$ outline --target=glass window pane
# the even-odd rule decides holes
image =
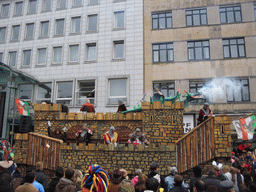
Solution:
[[[65,9],[66,7],[66,0],[58,0],[58,3],[57,8],[60,9]]]
[[[209,46],[209,41],[203,41],[202,44],[203,42],[203,46]]]
[[[123,11],[121,12],[115,12],[115,27],[118,28],[123,28],[124,26],[124,12]]]
[[[153,50],[158,50],[159,49],[159,45],[153,45]]]
[[[160,50],[160,62],[166,62],[167,60],[166,50]]]
[[[54,62],[57,63],[61,63],[62,59],[62,47],[55,47],[54,50]]]
[[[233,92],[231,87],[229,86],[227,86],[227,101],[233,101],[234,100],[233,97]]]
[[[166,13],[166,17],[172,17],[172,13]]]
[[[229,47],[228,46],[224,46],[224,58],[230,58],[230,56]]]
[[[127,79],[112,79],[114,80],[110,80],[110,96],[126,96],[126,91]]]
[[[232,45],[230,46],[231,54],[231,58],[235,58],[238,57],[238,53],[237,46],[236,45]]]
[[[79,50],[79,46],[77,45],[74,45],[70,46],[70,62],[74,62],[78,61]]]
[[[201,15],[201,25],[207,25],[207,16],[205,15]]]
[[[244,101],[249,101],[249,87],[247,86],[242,86],[243,100]]]
[[[196,61],[197,60],[202,60],[203,59],[202,54],[202,48],[195,48]]]
[[[98,4],[98,0],[88,0],[90,1],[90,5],[94,5]]]
[[[173,49],[173,43],[168,43],[167,45],[167,49]]]
[[[191,15],[192,13],[192,11],[186,11],[186,15]]]
[[[10,5],[9,4],[6,4],[2,5],[2,11],[1,16],[4,17],[8,17],[9,15],[9,9]]]
[[[227,6],[226,11],[233,11],[233,7],[228,7]]]
[[[82,0],[74,0],[74,2],[73,6],[75,7],[82,6]]]
[[[152,25],[153,29],[158,29],[158,19],[153,19],[153,24]]]
[[[193,10],[193,14],[199,14],[199,10]]]
[[[35,0],[30,0],[29,3],[29,13],[36,13],[37,1]]]
[[[23,51],[23,58],[24,56],[23,61],[23,65],[28,66],[30,65],[31,55],[31,50],[27,50]]]
[[[165,18],[159,18],[159,28],[161,29],[165,28]]]
[[[230,42],[230,44],[234,44],[233,45],[237,44],[237,39],[231,39]]]
[[[0,28],[0,42],[5,42],[6,30],[5,26],[4,28]]]
[[[38,64],[45,64],[46,62],[46,48],[42,48],[44,49],[38,49]]]
[[[188,54],[189,60],[194,60],[195,59],[194,56],[194,49],[188,49]]]
[[[24,2],[16,2],[15,5],[15,14],[13,15],[18,16],[22,15],[23,3]]]
[[[63,35],[64,33],[64,19],[59,19],[61,20],[56,20],[56,35]]]
[[[124,44],[122,43],[115,43],[115,58],[123,58],[124,56]]]
[[[168,61],[173,61],[174,60],[173,55],[173,50],[168,50]]]
[[[52,89],[52,83],[42,83],[44,84],[40,84],[38,90],[37,99],[51,99]]]
[[[3,54],[4,53],[0,52],[0,62],[3,62]]]
[[[203,47],[203,52],[204,56],[203,54],[204,58],[205,59],[209,59],[210,58],[209,49],[210,48],[206,47],[204,49]]]
[[[234,23],[235,22],[234,19],[234,12],[227,12],[227,17],[228,23]]]
[[[77,18],[72,18],[72,33],[79,33],[80,31],[80,22],[81,18],[79,17],[75,17]]]
[[[202,9],[201,8],[200,13],[207,13],[206,9]]]
[[[41,37],[48,37],[49,22],[50,21],[45,21],[47,22],[42,22],[41,25]]]
[[[27,24],[26,27],[27,25],[26,38],[27,39],[32,39],[33,38],[34,24]]]
[[[166,23],[167,21],[166,26],[167,28],[171,28],[172,26],[172,18],[167,18]]]
[[[229,45],[229,40],[223,40],[223,45]]]
[[[17,52],[16,51],[14,52],[10,52],[9,55],[9,65],[13,67],[16,65],[16,58]]]
[[[187,22],[187,26],[192,26],[192,16],[187,16],[186,18]]]
[[[240,11],[236,11],[235,14],[235,21],[237,22],[241,22],[241,12]]]
[[[13,32],[12,41],[16,41],[19,40],[19,34],[20,26],[13,26]]]
[[[159,55],[158,57],[159,51],[154,51],[153,54],[153,62],[159,62]]]
[[[195,47],[201,47],[202,46],[202,42],[198,41],[196,42],[195,43]]]
[[[244,44],[244,39],[237,39],[239,45],[240,44]]]
[[[152,14],[152,18],[158,18],[158,14]]]
[[[87,54],[87,58],[89,61],[93,61],[96,60],[96,45],[89,45],[88,47]]]
[[[242,101],[241,88],[241,87],[234,89],[235,102],[236,101]]]
[[[88,16],[89,20],[89,24],[88,29],[90,31],[97,31],[97,15],[92,15]]]
[[[160,44],[160,49],[166,49],[167,45],[165,44]]]
[[[188,47],[194,47],[194,42],[188,42]]]
[[[236,6],[235,8],[234,6],[234,10],[240,10],[241,9],[240,6]]]
[[[244,45],[240,45],[238,46],[239,50],[239,57],[245,57],[245,49]]]
[[[24,99],[24,100],[28,99],[32,99],[33,87],[33,85],[31,84],[22,84],[24,85],[19,85],[19,99]]]
[[[73,86],[73,82],[58,82],[58,89],[57,98],[72,98]]]
[[[225,12],[221,13],[220,14],[220,19],[221,23],[227,23],[226,14]]]
[[[51,9],[51,0],[44,0],[44,8],[42,8],[46,11],[50,11]]]
[[[193,15],[193,25],[196,26],[200,25],[200,16],[198,15]]]

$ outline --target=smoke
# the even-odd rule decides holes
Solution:
[[[204,95],[207,98],[217,97],[220,98],[224,98],[226,97],[226,93],[229,92],[233,95],[233,92],[236,96],[236,93],[240,93],[243,85],[241,81],[232,81],[231,79],[225,78],[218,78],[214,79],[199,90],[200,94]]]

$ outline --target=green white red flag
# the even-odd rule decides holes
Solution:
[[[237,132],[238,139],[249,140],[253,139],[253,135],[255,131],[255,115],[245,118],[242,118],[238,120],[233,121],[233,124]]]
[[[18,99],[15,99],[18,109],[20,114],[26,116],[30,116],[29,106],[28,102],[24,102]]]

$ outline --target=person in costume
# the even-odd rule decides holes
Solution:
[[[129,144],[133,144],[132,143],[136,146],[140,144],[144,144],[148,145],[149,143],[149,142],[146,138],[145,133],[144,135],[138,127],[135,132],[131,134],[130,135],[130,139],[128,141]]]
[[[94,164],[92,165],[91,165],[84,175],[81,182],[82,192],[108,192],[109,179],[109,175],[108,174],[100,165]]]
[[[87,124],[84,124],[82,128],[82,130],[81,130],[76,133],[78,139],[79,138],[83,138],[86,142],[86,147],[90,141],[90,139],[93,134],[93,133],[87,126]]]
[[[86,99],[86,103],[82,105],[81,109],[80,110],[80,111],[85,112],[90,112],[95,113],[94,105],[90,103],[90,100],[88,99]]]
[[[111,126],[109,131],[105,133],[104,137],[104,141],[106,145],[110,144],[114,144],[116,145],[119,141],[119,137],[117,133],[115,131],[115,127]]]
[[[155,88],[154,91],[153,97],[153,101],[160,101],[161,97],[162,98],[164,99],[164,95],[160,92],[158,88]]]
[[[125,105],[122,100],[119,100],[118,102],[119,106],[117,112],[126,111],[127,109]]]
[[[198,125],[200,124],[213,115],[212,111],[210,110],[208,102],[207,104],[206,102],[201,110],[200,108],[199,116],[197,120],[198,120]]]

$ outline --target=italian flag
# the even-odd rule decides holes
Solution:
[[[29,104],[26,102],[24,102],[18,99],[15,99],[18,109],[20,114],[26,116],[30,116],[29,108]]]

